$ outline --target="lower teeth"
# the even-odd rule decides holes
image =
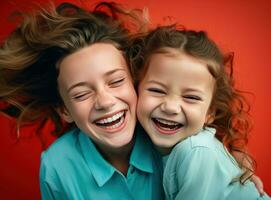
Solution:
[[[170,130],[168,131],[172,130],[176,130],[180,128],[180,126],[178,125],[170,125],[164,124],[158,121],[159,120],[154,120],[155,124],[161,129],[166,130]]]
[[[109,129],[113,129],[118,127],[123,123],[124,119],[124,117],[121,117],[120,121],[115,124],[111,126],[107,126],[105,125],[103,126],[102,124],[103,128]],[[101,125],[100,124],[100,126],[101,126]]]

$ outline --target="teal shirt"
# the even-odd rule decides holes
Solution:
[[[126,177],[105,160],[97,150],[90,138],[79,130],[76,129],[64,135],[51,145],[49,149],[42,154],[40,172],[40,186],[43,200],[56,199],[67,199],[80,200],[84,199],[93,200],[97,199],[100,200],[139,200],[143,199],[154,200],[163,199],[162,176],[162,164],[161,159],[153,147],[148,138],[137,129],[135,143],[130,158],[130,165]]]
[[[238,182],[232,182],[233,179],[239,176],[242,172],[237,163],[224,147],[222,143],[215,138],[215,129],[207,128],[206,129],[193,136],[187,138],[175,146],[170,154],[163,158],[165,167],[164,174],[163,183],[167,200],[175,199],[178,200],[248,200],[264,199],[269,200],[271,198],[266,195],[261,198],[252,181],[247,181],[243,186]]]

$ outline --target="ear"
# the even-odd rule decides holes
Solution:
[[[61,107],[56,108],[57,113],[59,114],[62,119],[69,123],[72,123],[74,121],[72,117],[69,112],[65,106],[61,106]]]
[[[205,124],[207,125],[213,123],[215,119],[215,108],[210,108],[206,116],[205,120]]]
[[[215,119],[215,114],[213,113],[209,113],[208,115],[207,113],[205,120],[205,124],[207,124],[207,125],[212,123]]]

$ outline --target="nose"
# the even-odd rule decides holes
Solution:
[[[181,106],[179,101],[175,98],[171,98],[173,97],[169,98],[166,98],[162,104],[161,105],[161,110],[167,114],[172,115],[177,114],[181,112]]]
[[[113,96],[110,92],[103,90],[104,91],[99,91],[97,94],[95,104],[95,108],[96,110],[100,110],[107,109],[115,105],[116,101],[114,95]]]

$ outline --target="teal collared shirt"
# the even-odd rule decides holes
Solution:
[[[164,175],[164,185],[166,197],[167,200],[237,200],[271,200],[267,194],[260,196],[254,184],[250,181],[247,181],[243,186],[238,182],[231,182],[234,178],[239,176],[242,172],[237,163],[225,148],[221,142],[216,139],[215,134],[215,129],[211,128],[206,128],[197,134],[189,137],[177,144],[173,149],[169,155],[163,158],[165,166]]]
[[[42,155],[40,173],[40,183],[42,199],[94,199],[105,200],[154,199],[163,199],[162,176],[162,169],[161,160],[148,138],[143,134],[141,129],[137,129],[134,147],[130,157],[130,165],[126,177],[117,170],[109,163],[104,159],[95,146],[91,139],[79,130],[75,129],[60,138],[46,151]]]

